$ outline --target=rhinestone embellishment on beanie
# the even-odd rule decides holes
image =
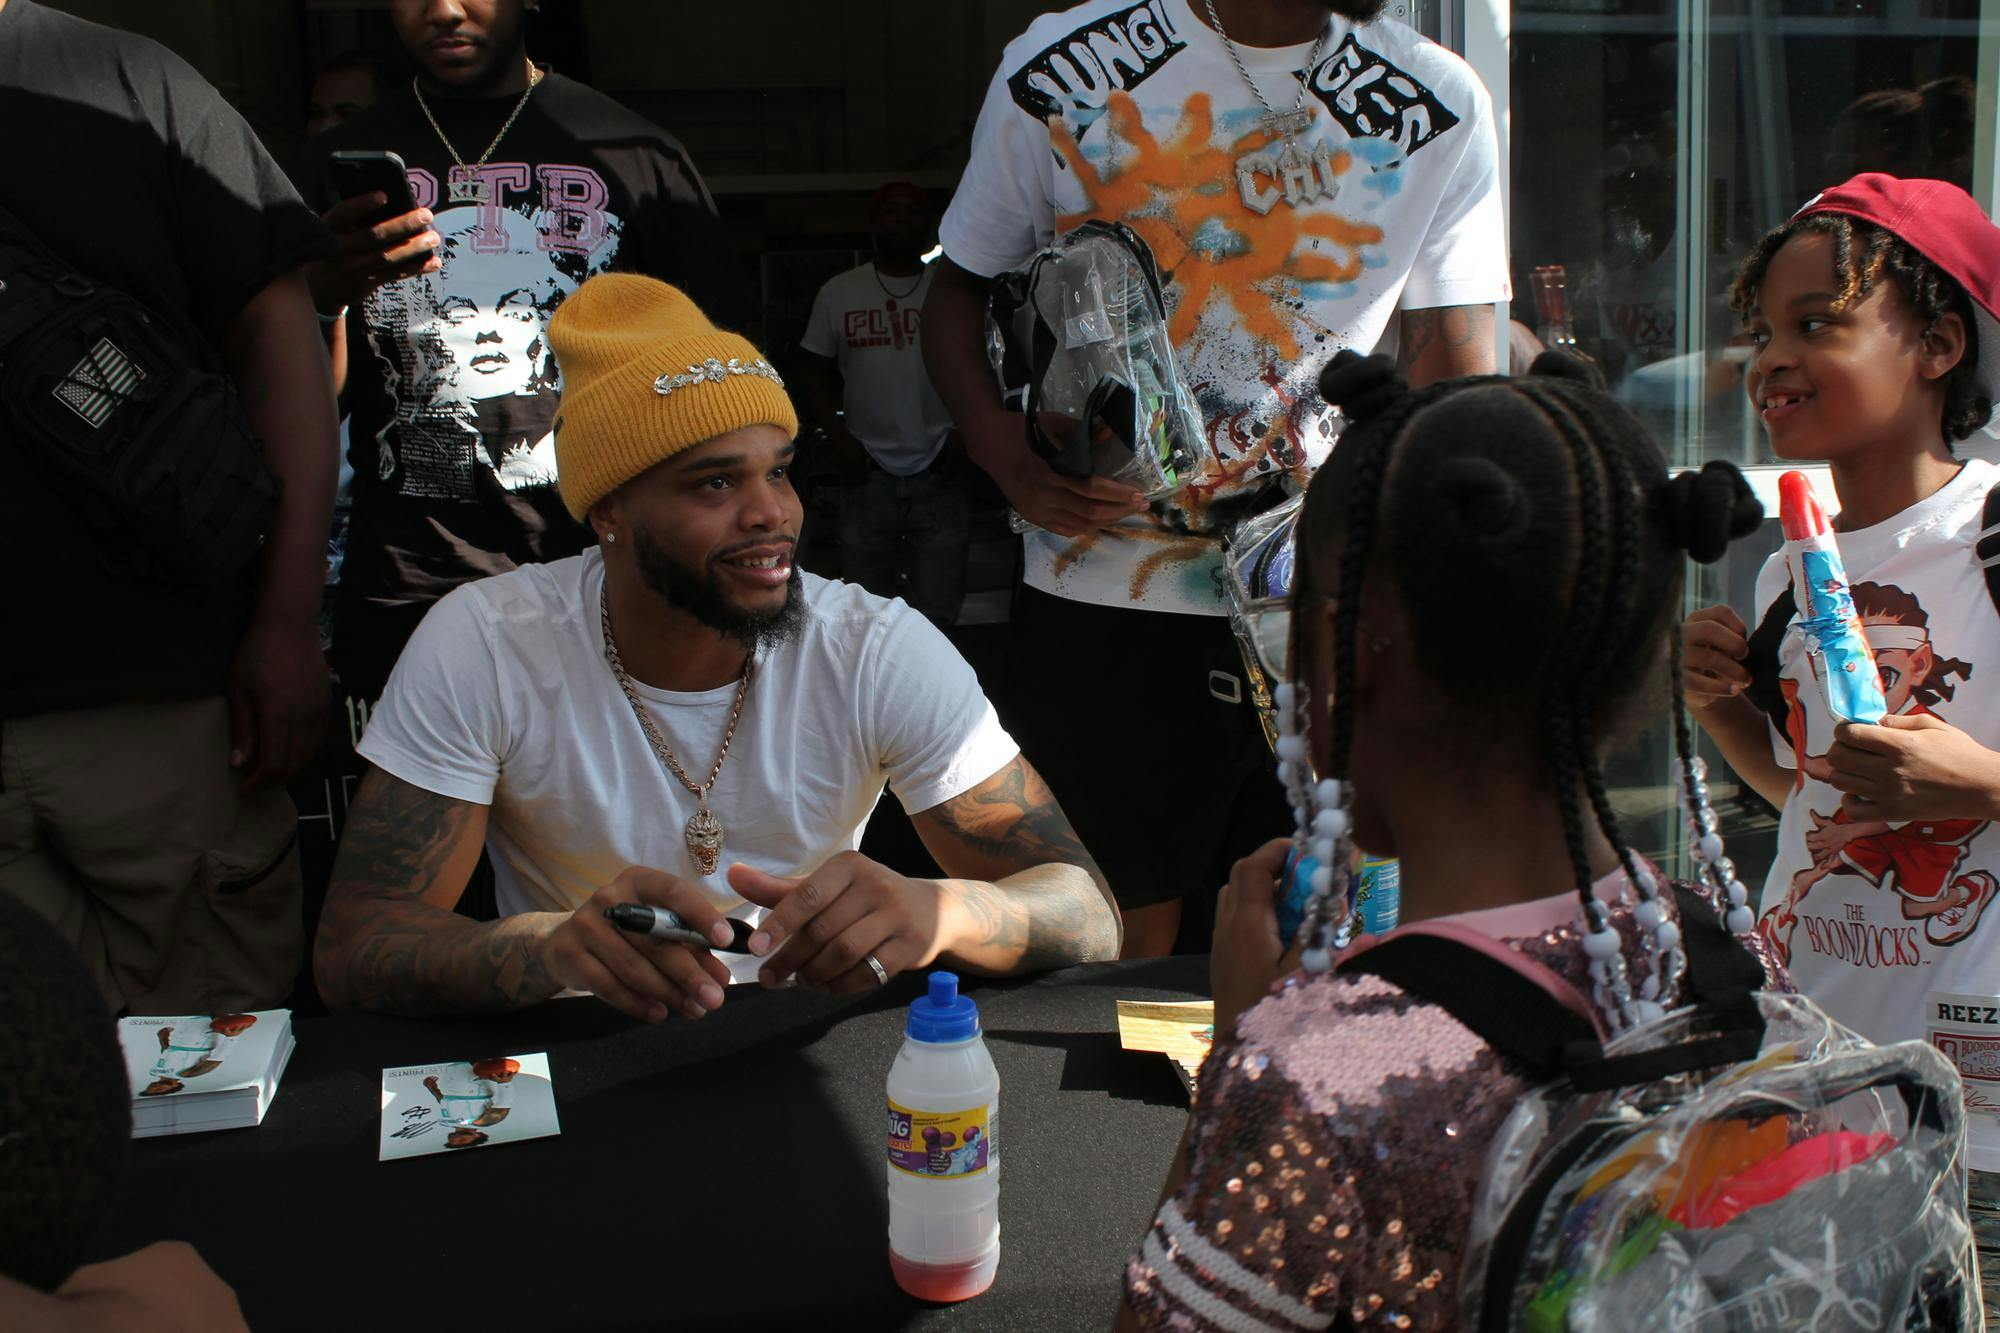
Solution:
[[[709,358],[698,364],[688,366],[685,372],[663,374],[654,381],[654,390],[663,397],[685,388],[704,383],[721,383],[729,376],[755,375],[769,379],[781,389],[785,384],[776,370],[763,357],[748,361],[733,356],[726,361],[716,358]]]

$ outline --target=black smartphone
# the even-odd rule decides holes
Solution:
[[[414,210],[417,206],[410,189],[406,165],[396,152],[382,150],[337,150],[328,156],[335,189],[343,200],[379,191],[386,195],[387,203],[360,220],[362,226],[371,227]]]

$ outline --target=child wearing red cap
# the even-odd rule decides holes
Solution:
[[[1984,515],[2000,469],[1957,445],[1973,436],[1982,445],[2000,378],[2000,233],[1965,192],[1948,183],[1867,173],[1816,197],[1748,254],[1730,296],[1754,350],[1746,387],[1780,459],[1825,461],[1842,507],[1835,527],[1859,616],[1875,656],[1890,713],[1879,726],[1836,722],[1813,683],[1782,556],[1772,556],[1759,575],[1755,632],[1727,605],[1700,610],[1683,625],[1684,683],[1689,708],[1742,780],[1782,810],[1777,854],[1765,886],[1758,925],[1798,984],[1837,1019],[1875,1040],[1929,1039],[1956,1056],[1966,1083],[1971,1167],[2000,1172],[2000,909],[2000,690],[2000,613],[1983,564]]]

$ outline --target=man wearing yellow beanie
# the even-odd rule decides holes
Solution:
[[[858,990],[935,962],[997,975],[1117,956],[1119,932],[1108,889],[1048,789],[1008,737],[966,663],[935,628],[904,604],[802,573],[792,561],[802,509],[788,476],[798,421],[778,374],[747,340],[715,327],[681,291],[649,278],[614,273],[589,279],[562,305],[548,327],[565,386],[555,442],[564,503],[598,535],[597,550],[461,586],[432,609],[398,663],[359,750],[373,765],[352,807],[315,948],[315,974],[330,1005],[392,1011],[507,1010],[579,988],[644,1021],[713,1011],[731,980]],[[886,779],[949,880],[908,879],[854,851]],[[478,924],[453,913],[483,842],[493,858],[501,920]],[[613,928],[607,910],[625,904],[665,909],[652,937]]]

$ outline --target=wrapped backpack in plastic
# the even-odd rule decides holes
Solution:
[[[1478,1192],[1460,1280],[1466,1330],[1573,1330],[1831,1333],[1983,1329],[1967,1212],[1962,1093],[1955,1069],[1924,1042],[1876,1046],[1837,1024],[1806,997],[1764,991],[1761,967],[1723,929],[1707,899],[1677,885],[1688,958],[1687,1006],[1605,1042],[1594,1009],[1563,981],[1517,955],[1503,959],[1444,924],[1411,926],[1341,959],[1340,970],[1375,974],[1440,1005],[1494,1047],[1545,1079],[1516,1109],[1495,1140]]]
[[[1145,242],[1124,225],[1091,220],[1060,236],[1023,269],[997,278],[989,299],[988,346],[1004,395],[1024,409],[1030,446],[1058,472],[1073,477],[1102,476],[1132,486],[1153,501],[1167,500],[1203,474],[1209,459],[1202,416],[1177,370],[1157,268]]]
[[[1225,535],[1224,590],[1250,689],[1267,740],[1275,745],[1276,723],[1271,682],[1289,678],[1290,605],[1296,566],[1296,527],[1305,496],[1301,492],[1233,526]]]

